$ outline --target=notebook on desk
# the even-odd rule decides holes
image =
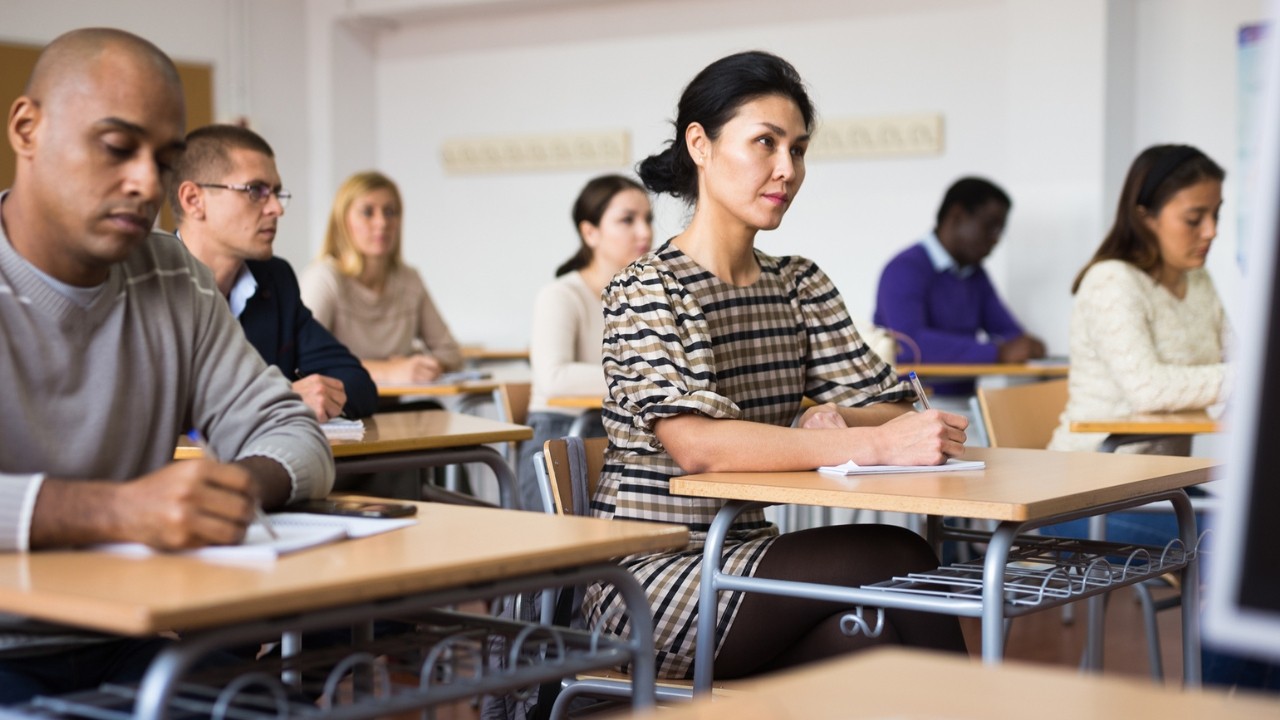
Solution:
[[[171,554],[211,560],[241,562],[258,562],[274,560],[282,555],[350,538],[366,537],[391,531],[412,525],[416,520],[412,518],[384,519],[282,512],[270,514],[271,523],[279,538],[272,538],[263,526],[255,522],[247,529],[245,539],[241,544],[212,546],[177,552]],[[110,543],[93,546],[89,549],[137,557],[145,557],[164,553],[141,543]]]
[[[985,461],[965,461],[952,458],[942,465],[883,465],[861,466],[852,461],[836,466],[824,466],[818,468],[819,472],[841,475],[915,473],[955,472],[960,471],[981,470],[985,468]]]

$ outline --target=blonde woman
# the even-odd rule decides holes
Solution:
[[[343,183],[335,197],[321,255],[300,277],[302,297],[317,319],[357,356],[378,385],[432,382],[443,373],[458,369],[462,363],[460,348],[434,304],[417,270],[404,264],[401,253],[401,227],[403,207],[400,192],[393,181],[381,173],[371,171],[354,174]]]

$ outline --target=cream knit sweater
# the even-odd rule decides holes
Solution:
[[[1221,303],[1207,271],[1201,269],[1188,272],[1186,297],[1178,299],[1147,274],[1127,262],[1112,260],[1098,263],[1088,270],[1075,297],[1070,326],[1070,368],[1068,405],[1048,448],[1056,450],[1095,450],[1106,435],[1090,433],[1073,433],[1068,430],[1071,420],[1116,418],[1138,413],[1167,412],[1206,408],[1225,399],[1227,380],[1224,350],[1229,329]],[[1129,451],[1160,451],[1156,448],[1133,448]]]

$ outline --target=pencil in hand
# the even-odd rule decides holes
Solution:
[[[185,435],[200,449],[206,458],[218,462],[218,459],[202,434],[197,429],[192,429]],[[279,536],[269,518],[259,502],[254,500],[255,518],[263,527],[273,540],[278,540]]]

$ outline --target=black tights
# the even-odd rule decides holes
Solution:
[[[746,592],[714,664],[715,678],[726,679],[793,666],[884,643],[890,643],[961,652],[966,649],[957,618],[942,614],[893,610],[886,611],[884,631],[879,638],[844,635],[839,628],[840,618],[852,609],[838,603]],[[880,525],[849,525],[816,528],[782,535],[773,543],[753,574],[760,577],[854,587],[887,580],[892,576],[935,569],[939,563],[928,544],[914,533],[899,527]],[[874,624],[875,608],[867,608],[867,621]]]

